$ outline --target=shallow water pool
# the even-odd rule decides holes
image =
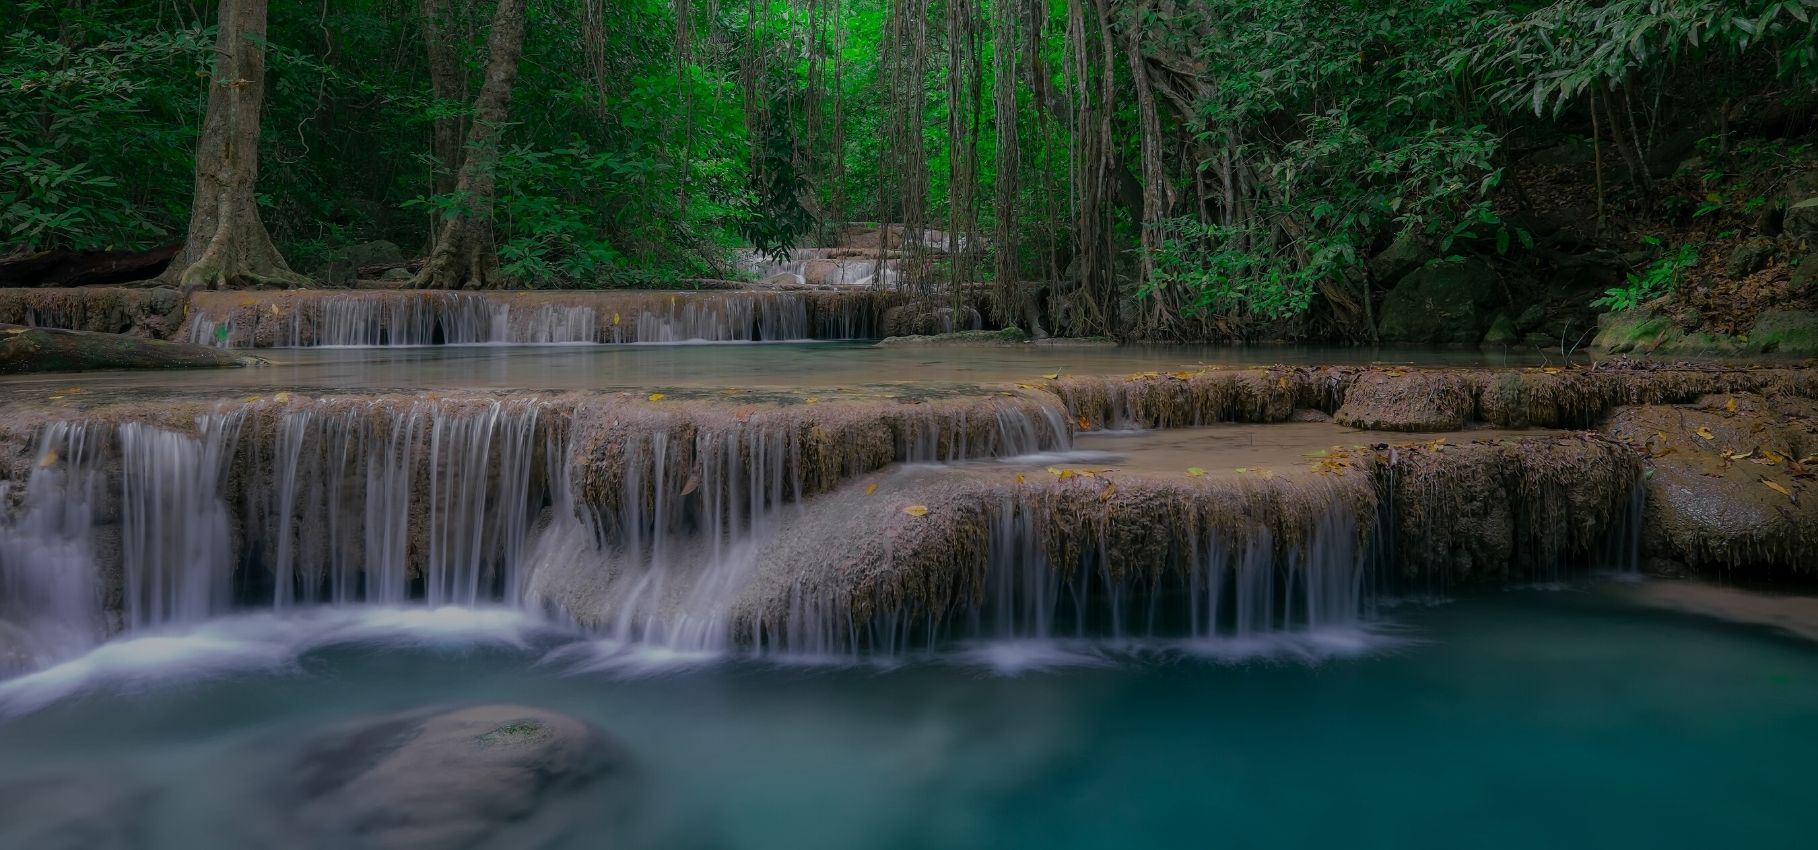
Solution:
[[[1772,633],[1634,606],[1622,584],[1558,590],[1517,590],[1390,608],[1370,631],[1285,637],[1248,645],[1004,645],[956,648],[897,666],[777,662],[628,652],[507,611],[348,610],[213,621],[177,634],[126,639],[61,666],[0,684],[0,787],[82,776],[143,802],[112,812],[139,847],[249,846],[286,802],[265,791],[286,747],[352,718],[430,705],[511,701],[587,718],[622,741],[642,765],[635,827],[594,799],[575,801],[575,822],[551,847],[982,848],[1296,847],[1411,848],[1811,847],[1810,766],[1818,761],[1818,648]],[[53,814],[42,806],[0,817],[0,847]]]

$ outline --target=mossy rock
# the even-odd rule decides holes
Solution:
[[[1793,268],[1791,276],[1791,283],[1796,290],[1810,290],[1818,286],[1818,252],[1812,252],[1801,258]]]
[[[1790,310],[1770,310],[1764,312],[1758,317],[1749,334],[1749,344],[1753,349],[1766,353],[1805,355],[1818,354],[1818,312]]]
[[[1029,342],[1027,334],[1019,328],[1012,327],[994,331],[966,331],[928,335],[913,335],[889,337],[879,342],[880,346],[929,346],[952,345],[1020,345]]]
[[[1498,315],[1492,322],[1482,341],[1487,345],[1510,345],[1518,343],[1521,338],[1517,330],[1516,324],[1505,315]]]
[[[1404,343],[1477,344],[1487,328],[1491,312],[1496,302],[1493,272],[1482,262],[1468,259],[1427,265],[1410,273],[1389,293],[1383,304],[1379,335],[1384,342]]]
[[[237,367],[263,364],[261,359],[231,353],[211,347],[115,334],[0,325],[0,374],[97,370]]]
[[[1599,330],[1592,342],[1592,348],[1610,354],[1632,353],[1702,357],[1736,356],[1760,349],[1741,339],[1719,334],[1686,331],[1669,319],[1650,310],[1636,309],[1599,316]]]
[[[1791,180],[1786,187],[1787,209],[1782,222],[1784,235],[1796,241],[1801,240],[1818,241],[1818,168],[1813,168]]]

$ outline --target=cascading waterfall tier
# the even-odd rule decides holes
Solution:
[[[829,398],[824,404],[725,403],[717,399],[658,401],[622,394],[330,397],[278,396],[235,404],[171,403],[150,416],[132,404],[92,412],[88,420],[45,424],[26,481],[6,484],[13,517],[0,527],[0,573],[7,605],[56,600],[58,624],[81,624],[79,637],[54,643],[78,648],[113,632],[194,621],[248,605],[279,608],[316,603],[518,604],[527,580],[527,557],[543,538],[586,528],[588,544],[634,554],[641,565],[670,565],[664,553],[696,548],[716,563],[788,504],[886,464],[1022,452],[1065,445],[1071,432],[1057,403],[1036,393],[980,393],[962,397],[902,399]]]
[[[10,479],[0,497],[0,619],[41,634],[32,644],[65,653],[121,630],[151,629],[243,608],[345,603],[524,606],[568,618],[620,640],[685,650],[827,655],[892,654],[971,640],[1206,639],[1353,627],[1366,615],[1372,583],[1538,576],[1596,550],[1633,507],[1639,464],[1623,446],[1583,436],[1407,446],[1362,454],[1338,468],[1257,479],[1153,469],[1059,471],[1006,460],[1069,449],[1081,413],[1044,389],[898,385],[821,391],[417,395],[277,396],[234,403],[120,404],[37,426],[29,458],[0,465]],[[1281,386],[1266,380],[1219,402],[1245,408]]]
[[[712,292],[521,292],[467,293],[420,291],[233,293],[196,293],[179,337],[194,343],[238,348],[339,346],[350,347],[498,344],[653,343],[700,341],[786,341],[876,338],[884,312],[901,298],[891,292],[857,290],[833,292],[716,291]]]

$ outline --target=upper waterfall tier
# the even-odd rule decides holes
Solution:
[[[698,341],[773,341],[874,338],[880,336],[885,311],[903,300],[898,294],[873,290],[779,292],[765,291],[662,292],[658,291],[513,291],[464,293],[396,289],[392,291],[298,291],[259,293],[204,292],[193,294],[179,338],[197,343],[240,348],[343,346],[348,347],[498,344],[647,343]]]

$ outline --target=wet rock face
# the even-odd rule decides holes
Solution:
[[[582,788],[597,790],[597,783],[626,780],[633,762],[622,746],[585,722],[548,710],[510,705],[488,705],[454,710],[409,713],[376,719],[335,731],[312,743],[295,763],[285,805],[294,826],[317,847],[446,850],[453,848],[538,846],[563,830],[567,820],[563,797]]]
[[[1358,376],[1346,391],[1344,403],[1333,417],[1339,424],[1371,430],[1440,431],[1457,430],[1472,420],[1475,406],[1474,387],[1469,373],[1431,372],[1416,380],[1404,380],[1404,372],[1370,372]]]
[[[1737,567],[1789,568],[1806,572],[1818,567],[1818,496],[1806,479],[1808,465],[1818,465],[1818,405],[1807,399],[1752,395],[1713,395],[1685,405],[1646,405],[1622,408],[1612,415],[1606,431],[1643,451],[1649,465],[1646,535],[1648,548],[1701,572],[1722,572]]]
[[[885,312],[882,323],[884,337],[926,336],[978,329],[982,327],[982,319],[977,310],[971,307],[954,308],[907,305],[891,308]]]
[[[167,339],[180,323],[183,301],[175,289],[161,287],[146,288],[92,288],[0,289],[0,323],[103,333],[115,333]]]

